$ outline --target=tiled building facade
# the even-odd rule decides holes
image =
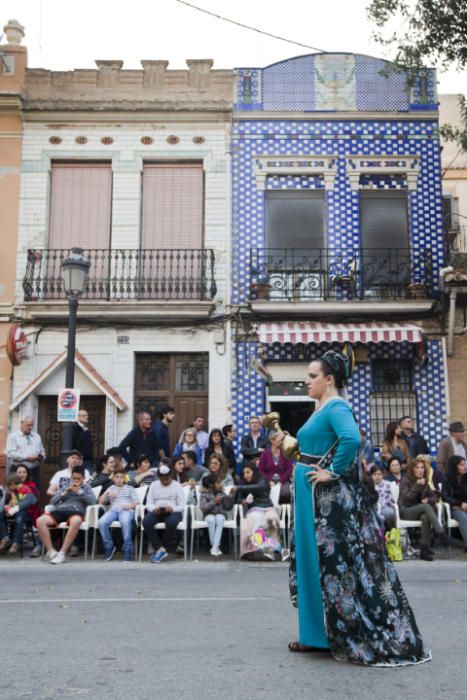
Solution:
[[[297,57],[262,69],[239,69],[233,121],[233,209],[234,273],[233,302],[252,305],[251,322],[257,326],[259,343],[252,334],[238,343],[233,381],[234,419],[243,426],[251,413],[260,413],[280,404],[293,423],[288,406],[294,388],[289,380],[296,377],[298,359],[306,373],[306,361],[327,349],[324,331],[321,342],[294,344],[264,341],[263,325],[270,324],[328,321],[331,332],[337,322],[347,326],[362,320],[370,327],[383,320],[403,329],[408,320],[429,336],[421,342],[355,342],[361,358],[349,388],[349,397],[361,425],[380,440],[384,420],[395,417],[398,411],[416,412],[419,429],[428,437],[432,451],[444,433],[448,406],[444,392],[445,374],[444,350],[436,321],[430,309],[438,294],[439,271],[444,263],[439,142],[436,135],[437,107],[435,72],[426,70],[409,90],[404,73],[385,73],[385,62],[365,56],[339,54]],[[395,291],[390,282],[401,275],[390,235],[385,240],[386,251],[374,251],[363,208],[368,193],[392,197],[395,191],[404,199],[407,216],[406,268]],[[275,228],[274,192],[296,196],[296,192],[322,193],[321,225],[310,219],[303,226],[311,225],[309,246],[304,233],[287,233],[287,218],[281,220],[282,231]],[[276,372],[287,381],[268,388],[251,366],[259,355],[274,378]],[[317,246],[312,227],[323,226],[321,250],[303,251]],[[267,282],[266,298],[255,298],[254,282]],[[385,270],[373,285],[368,270]],[[388,380],[388,386],[376,386],[375,372]],[[389,407],[385,410],[378,403],[386,390]],[[293,363],[290,378],[284,364]],[[308,288],[304,283],[308,266]]]

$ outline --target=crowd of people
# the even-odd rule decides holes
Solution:
[[[279,509],[290,504],[294,465],[281,451],[282,434],[264,429],[260,417],[252,416],[240,443],[240,455],[235,452],[235,427],[230,424],[207,431],[204,417],[196,415],[171,449],[169,427],[176,415],[172,406],[161,405],[155,422],[145,410],[137,414],[136,425],[117,446],[111,448],[93,464],[92,457],[93,448],[87,412],[81,409],[74,432],[74,446],[67,458],[67,466],[54,474],[47,489],[50,500],[42,514],[39,507],[38,474],[46,454],[40,436],[34,432],[32,418],[26,417],[8,439],[9,472],[0,493],[0,553],[17,554],[21,551],[25,525],[29,524],[38,539],[30,556],[40,556],[43,547],[50,562],[55,565],[63,563],[68,553],[75,553],[80,543],[80,529],[90,504],[98,509],[98,523],[104,560],[111,561],[116,551],[115,529],[111,524],[117,522],[124,562],[133,558],[133,538],[136,525],[141,526],[146,537],[153,562],[160,563],[173,553],[183,553],[183,545],[177,530],[187,507],[196,508],[205,522],[210,555],[220,557],[225,546],[224,523],[238,514],[240,518],[240,555],[245,558],[287,559],[287,551],[281,542]],[[431,458],[426,440],[415,429],[411,416],[403,416],[399,421],[389,423],[380,450],[375,449],[365,431],[361,430],[360,456],[364,474],[379,514],[382,529],[389,531],[396,526],[396,501],[401,519],[420,520],[420,558],[431,561],[434,554],[433,543],[437,537],[445,546],[452,543],[439,521],[436,505],[441,501],[449,505],[467,552],[467,450],[462,422],[449,424],[449,435],[441,441],[435,460]],[[54,529],[61,523],[67,524],[63,541],[56,538]],[[271,498],[274,488],[275,502]]]

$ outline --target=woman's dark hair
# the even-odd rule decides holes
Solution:
[[[135,467],[137,468],[141,465],[143,461],[147,461],[151,462],[149,455],[145,453],[142,454],[141,453],[135,461]]]
[[[188,478],[185,471],[180,472],[182,473],[176,471],[175,466],[180,460],[185,463],[182,455],[178,455],[176,456],[172,456],[169,463],[172,478],[180,483],[184,483],[188,481]]]
[[[219,477],[214,474],[205,474],[202,478],[201,482],[203,487],[206,488],[214,488],[215,484],[219,482],[220,481]]]
[[[214,450],[213,435],[218,434],[220,437],[220,444],[223,449],[224,445],[224,436],[222,432],[219,428],[215,428],[210,431],[208,442],[208,447],[213,450]]]
[[[390,472],[391,465],[393,461],[397,461],[402,471],[403,466],[400,458],[396,456],[392,456],[388,461],[387,466],[388,471]]]
[[[228,470],[228,465],[227,461],[223,455],[213,452],[209,457],[207,466],[210,470],[210,466],[213,459],[217,459],[220,465],[219,476],[220,480],[224,480]]]
[[[241,471],[241,476],[242,480],[246,483],[246,481],[244,477],[244,470],[246,469],[250,469],[253,473],[252,483],[256,483],[260,480],[261,476],[261,475],[255,463],[251,461],[249,461],[244,464]]]
[[[396,430],[400,427],[398,422],[394,421],[392,421],[387,424],[386,429],[385,440],[388,442],[392,442],[394,439],[396,434]]]
[[[31,471],[29,467],[25,464],[21,463],[17,465],[15,471],[17,474],[18,469],[21,467],[25,469],[27,473],[27,481],[31,481]]]
[[[449,483],[454,486],[457,486],[459,476],[458,471],[458,466],[460,462],[465,461],[464,458],[458,455],[453,455],[448,459],[446,467],[446,476]]]
[[[318,361],[320,362],[324,376],[333,376],[335,380],[335,385],[337,390],[341,390],[347,383],[350,378],[355,363],[353,349],[349,343],[345,343],[342,352],[331,350],[327,351]]]
[[[95,466],[95,469],[96,473],[102,473],[104,467],[107,463],[110,457],[114,456],[114,455],[107,453],[106,453],[99,458]]]

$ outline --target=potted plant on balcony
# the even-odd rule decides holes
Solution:
[[[258,300],[260,299],[265,300],[269,299],[269,297],[271,286],[269,282],[269,277],[267,273],[262,273],[252,278],[251,287],[251,291],[252,299]]]
[[[414,282],[408,285],[409,296],[412,298],[418,298],[416,299],[426,298],[427,292],[426,284],[421,282]]]

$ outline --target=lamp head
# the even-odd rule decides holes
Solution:
[[[88,275],[90,266],[90,261],[84,256],[81,248],[74,247],[71,251],[70,255],[65,259],[62,265],[63,272],[64,288],[68,297],[79,297],[83,292]]]

